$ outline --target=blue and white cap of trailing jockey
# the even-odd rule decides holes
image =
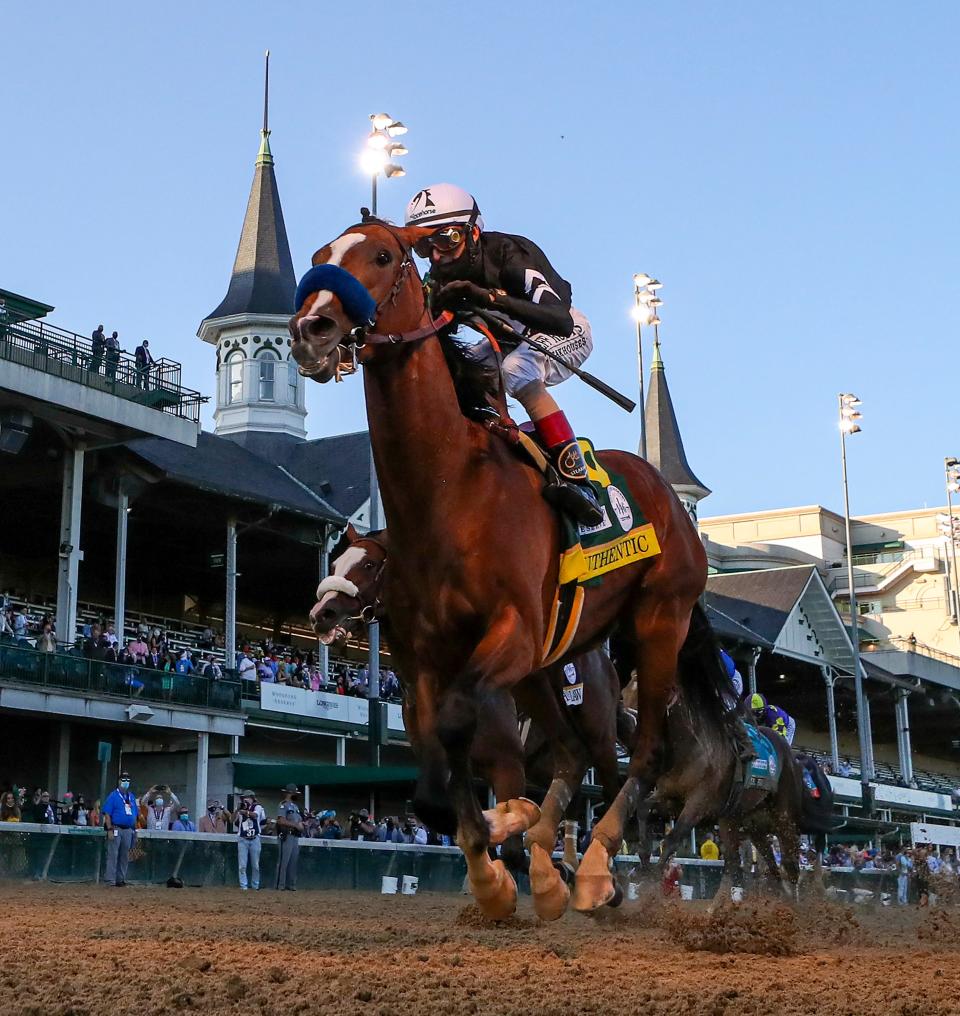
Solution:
[[[407,205],[404,224],[439,228],[444,225],[461,224],[475,225],[482,231],[484,227],[484,222],[475,198],[468,192],[456,185],[447,183],[439,183],[418,191]]]

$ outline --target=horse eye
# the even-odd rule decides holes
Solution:
[[[376,254],[376,260],[377,264],[384,266],[388,264],[392,261],[392,256],[389,251],[382,249]]]
[[[367,569],[371,569],[375,567],[375,563],[371,561],[368,561],[364,563],[364,567]]]

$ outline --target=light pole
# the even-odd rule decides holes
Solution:
[[[657,341],[660,320],[657,311],[663,302],[656,293],[662,287],[662,283],[644,273],[634,274],[634,306],[631,312],[636,324],[637,358],[638,362],[640,421],[640,434],[639,453],[642,458],[647,459],[644,388],[644,374],[642,344],[642,325],[653,325]]]
[[[858,422],[863,416],[856,408],[862,404],[858,397],[847,392],[838,395],[845,519],[845,528],[850,607],[850,631],[854,657],[854,671],[857,717],[857,727],[861,761],[862,803],[867,812],[872,811],[872,797],[869,785],[874,776],[873,768],[872,749],[867,718],[867,703],[864,689],[859,644],[858,613],[852,557],[852,544],[846,450],[846,437],[862,431]]]
[[[960,590],[957,586],[958,577],[956,552],[957,528],[953,515],[952,494],[960,489],[960,459],[950,456],[945,458],[945,469],[946,489],[948,501],[948,538],[950,547],[952,566],[952,587],[953,595],[952,612],[954,623],[960,622]]]
[[[366,146],[360,157],[361,166],[366,173],[370,175],[372,183],[372,195],[371,214],[377,217],[377,181],[381,172],[388,178],[405,176],[405,170],[392,160],[408,154],[408,149],[401,143],[393,139],[407,133],[408,128],[401,121],[395,121],[388,113],[376,113],[369,116],[373,128],[366,140]]]
[[[370,114],[372,129],[360,158],[362,169],[372,177],[372,201],[371,214],[377,217],[377,181],[381,171],[388,178],[405,176],[405,170],[392,160],[408,154],[407,147],[394,139],[407,133],[408,128],[387,113]],[[374,619],[368,626],[369,651],[368,658],[368,737],[369,761],[372,766],[379,766],[382,725],[382,710],[380,696],[380,637],[379,623]],[[369,531],[382,528],[379,485],[371,445],[370,452],[370,484]]]

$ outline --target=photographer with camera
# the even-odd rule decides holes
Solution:
[[[400,828],[400,842],[407,843],[414,843],[420,845],[427,845],[428,838],[426,829],[419,824],[415,817],[411,815],[406,815]]]
[[[371,842],[377,840],[377,830],[375,825],[371,818],[367,809],[362,809],[349,815],[350,829],[350,840],[365,841]]]
[[[278,839],[280,844],[276,889],[281,890],[296,891],[297,864],[299,848],[299,838],[303,832],[303,817],[300,807],[293,799],[301,794],[296,784],[290,783],[284,789],[284,796],[280,803],[276,822]]]
[[[237,823],[238,843],[238,874],[241,891],[248,891],[248,865],[250,869],[250,882],[255,892],[260,890],[260,860],[262,845],[261,837],[266,817],[265,809],[256,801],[254,792],[248,789],[241,792],[239,806],[233,814],[225,812],[229,819]]]

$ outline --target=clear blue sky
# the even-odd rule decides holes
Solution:
[[[101,321],[131,349],[146,336],[156,352],[184,362],[186,383],[212,394],[215,354],[194,332],[225,293],[258,148],[264,48],[272,49],[271,143],[295,266],[302,273],[313,251],[354,221],[369,189],[356,164],[370,112],[384,109],[409,124],[407,178],[382,183],[381,213],[399,218],[409,193],[430,182],[453,180],[476,192],[489,227],[528,234],[546,250],[593,323],[596,347],[588,368],[631,393],[636,389],[634,342],[629,312],[632,273],[644,270],[664,280],[661,345],[690,463],[714,494],[701,506],[704,515],[816,502],[841,507],[835,393],[852,389],[864,399],[864,432],[851,443],[852,507],[858,513],[943,503],[942,457],[960,453],[957,390],[959,7],[952,3],[689,3],[420,4],[368,2],[360,4],[203,4],[177,14],[128,4],[8,6],[4,15],[3,117],[6,154],[0,166],[0,285],[57,305],[53,321],[87,334]],[[557,391],[576,427],[602,446],[636,447],[639,422],[572,380]],[[309,387],[309,429],[316,436],[365,427],[360,383]]]

